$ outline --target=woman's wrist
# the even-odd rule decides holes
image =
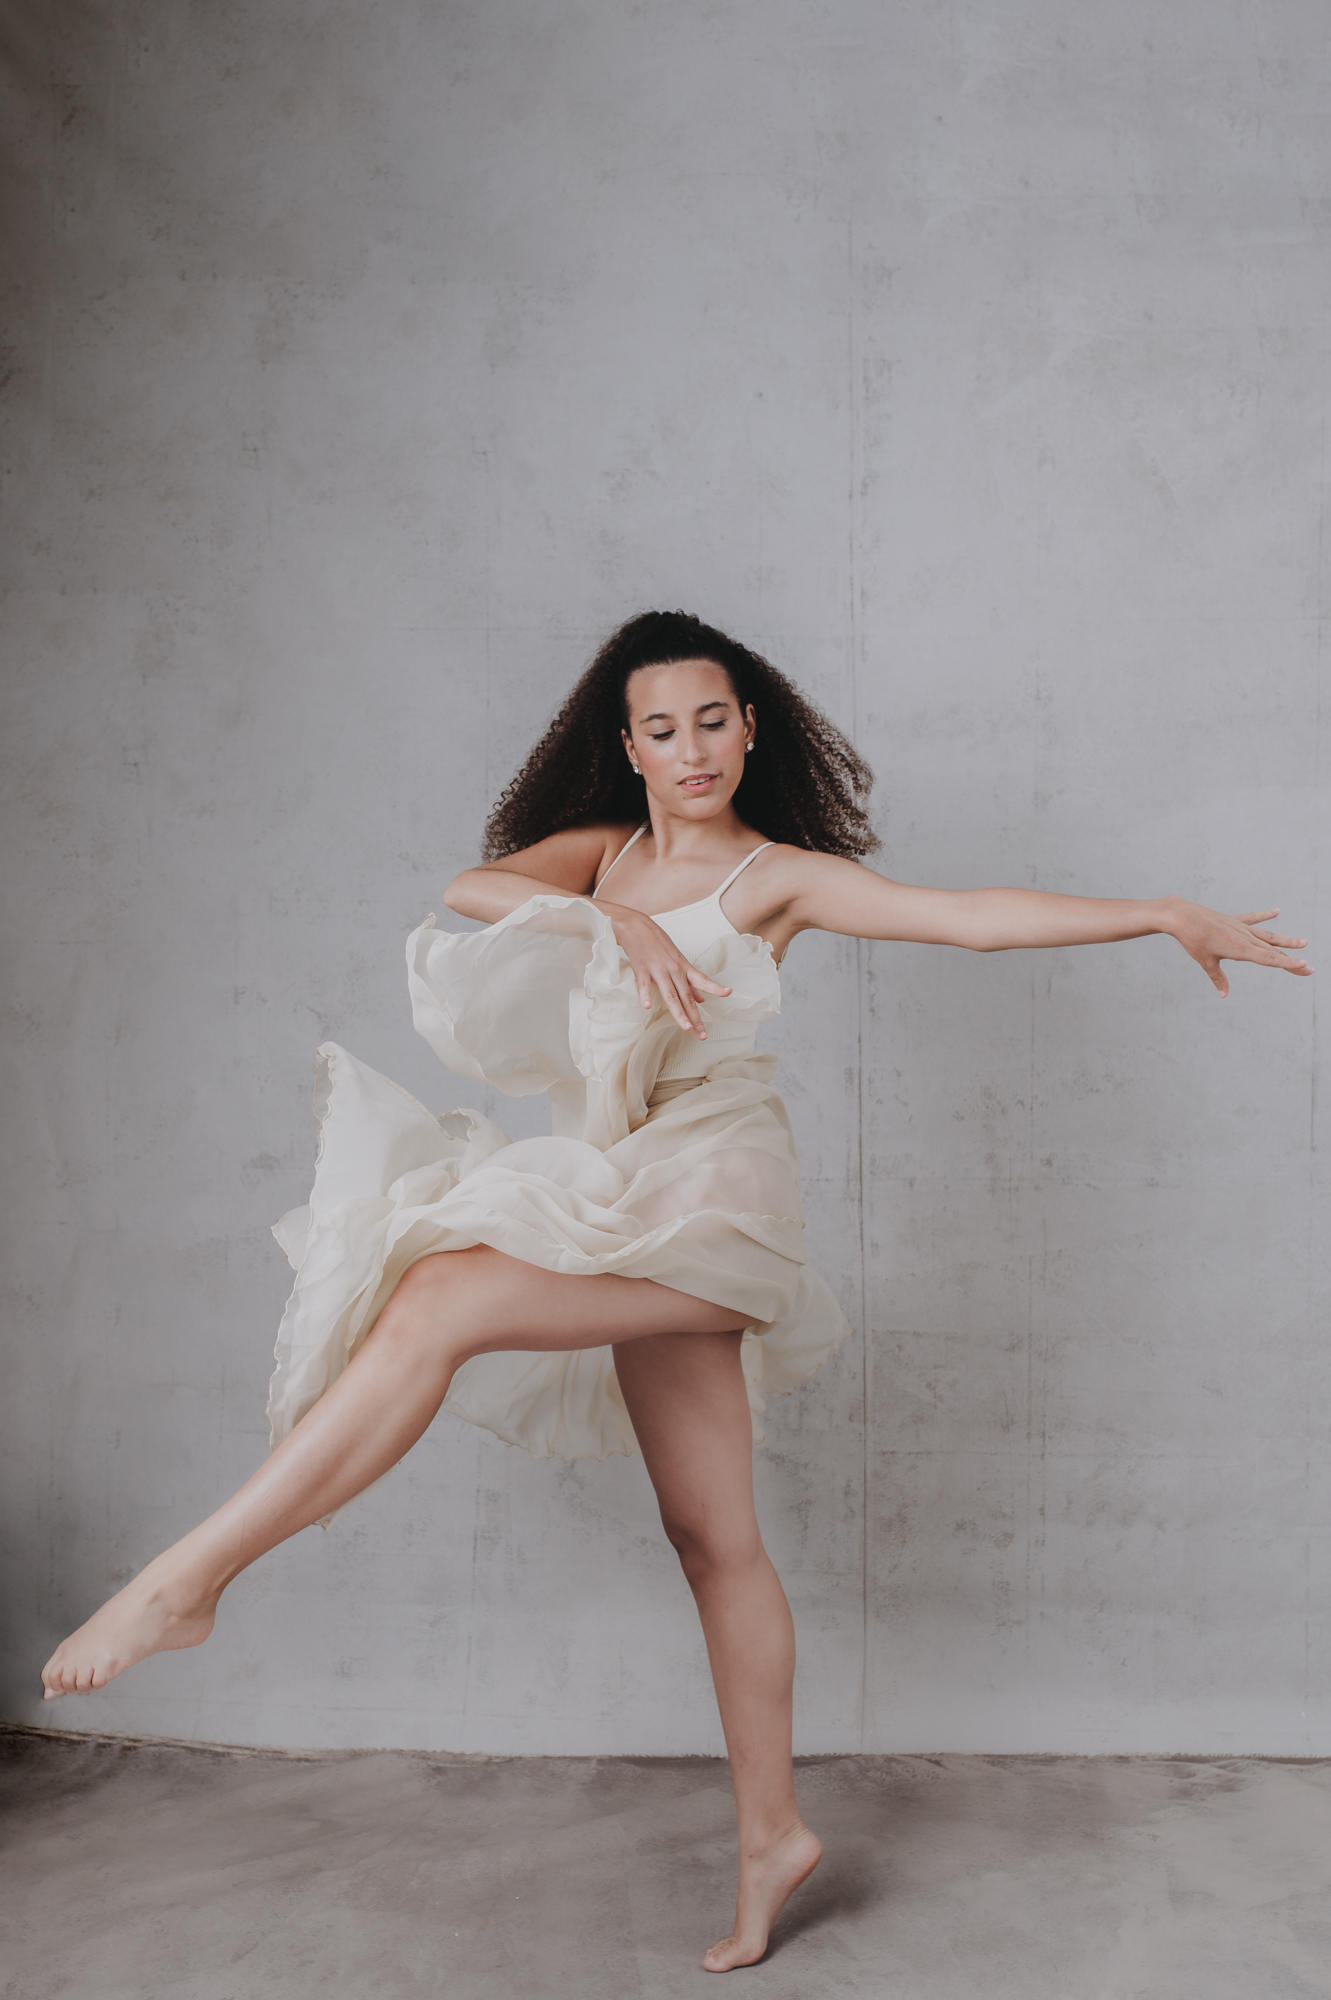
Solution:
[[[1188,911],[1194,907],[1179,895],[1167,895],[1153,900],[1147,907],[1154,920],[1154,929],[1159,933],[1178,939]]]
[[[625,935],[631,935],[645,924],[651,924],[651,919],[630,907],[598,899],[598,907],[604,910],[610,921],[612,929],[617,939],[622,943]]]

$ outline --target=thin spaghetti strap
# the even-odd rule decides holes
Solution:
[[[644,821],[623,845],[604,872],[592,893],[592,900],[598,899],[600,890],[614,868],[623,857],[648,829],[649,822]]]
[[[738,876],[759,853],[776,844],[768,840],[749,852],[713,894],[713,900],[719,901]]]

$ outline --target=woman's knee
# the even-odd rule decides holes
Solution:
[[[413,1263],[399,1280],[381,1314],[375,1331],[382,1339],[435,1340],[443,1336],[465,1336],[465,1302],[475,1276],[473,1251],[433,1253]]]
[[[755,1520],[717,1524],[704,1518],[663,1514],[663,1524],[667,1539],[675,1550],[686,1578],[693,1588],[726,1575],[742,1573],[752,1568],[764,1555],[762,1540]]]

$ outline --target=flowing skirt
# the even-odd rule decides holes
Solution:
[[[406,1092],[331,1042],[318,1050],[316,1177],[309,1204],[283,1217],[274,1230],[297,1275],[279,1334],[269,1409],[274,1444],[286,1435],[350,1361],[405,1271],[422,1256],[484,1244],[551,1272],[644,1276],[747,1316],[741,1354],[756,1424],[768,1394],[792,1390],[833,1353],[849,1329],[827,1286],[804,1264],[797,1157],[785,1109],[770,1083],[775,1059],[751,1052],[755,1026],[779,1007],[779,986],[769,950],[755,939],[725,939],[701,956],[700,967],[732,985],[730,998],[706,1003],[708,1070],[702,1077],[661,1076],[699,1046],[682,1034],[659,1001],[645,1012],[604,913],[584,900],[540,896],[481,933],[441,934],[429,919],[407,942],[414,1023],[449,1067],[517,1096],[544,1091],[551,1101],[553,1135],[510,1142],[496,1123],[471,1110],[432,1114]],[[556,1353],[504,1352],[473,1357],[458,1370],[443,1407],[538,1456],[603,1458],[637,1448],[608,1347]]]

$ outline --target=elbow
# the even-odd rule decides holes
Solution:
[[[454,913],[465,916],[470,914],[466,906],[468,901],[464,885],[473,871],[465,871],[452,880],[445,891],[443,899],[446,907]]]

